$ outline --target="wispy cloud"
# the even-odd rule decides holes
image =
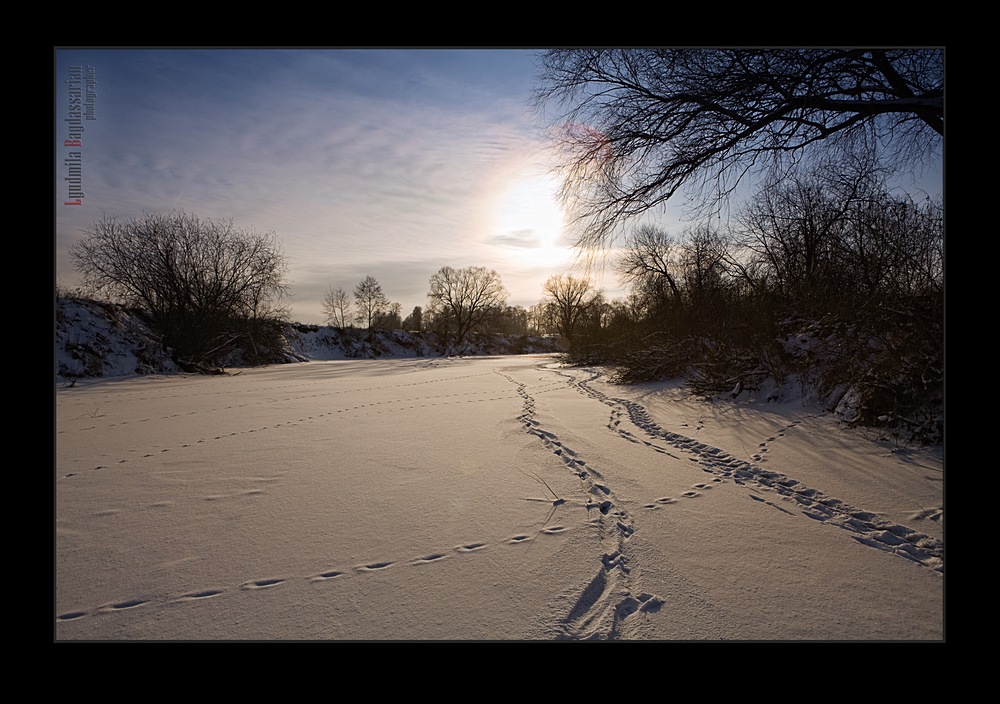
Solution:
[[[514,283],[522,272],[510,271],[509,250],[540,247],[538,236],[527,229],[503,231],[495,221],[498,194],[523,173],[526,164],[538,162],[546,145],[526,107],[533,65],[527,51],[259,51],[60,51],[57,64],[92,63],[99,81],[98,120],[87,127],[84,160],[85,206],[57,209],[57,277],[69,281],[75,277],[64,253],[86,226],[108,211],[127,216],[147,211],[183,209],[203,217],[234,219],[238,224],[276,232],[282,241],[291,266],[295,314],[306,323],[319,320],[319,297],[329,285],[351,288],[362,275],[373,274],[407,307],[423,304],[429,275],[443,265],[479,265],[493,268]],[[521,300],[530,303],[540,287],[533,280],[524,292],[508,285]]]

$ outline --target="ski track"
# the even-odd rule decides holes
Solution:
[[[943,542],[902,525],[886,521],[873,513],[859,509],[778,472],[774,472],[686,436],[663,429],[651,417],[642,405],[633,401],[609,396],[593,388],[590,383],[600,375],[592,370],[582,370],[589,377],[582,379],[571,373],[556,371],[577,391],[610,407],[611,413],[607,427],[627,441],[642,444],[654,451],[678,458],[668,447],[684,452],[707,473],[714,475],[713,482],[730,480],[751,490],[750,498],[787,513],[794,513],[759,494],[777,494],[780,500],[809,518],[850,531],[854,539],[860,543],[904,558],[940,573],[944,573],[944,549]],[[795,421],[759,444],[757,453],[751,458],[760,463],[770,443],[783,436],[802,421]],[[643,438],[620,426],[625,418],[649,439]],[[651,509],[673,501],[668,496],[646,506]],[[685,496],[697,495],[696,491],[688,491]]]

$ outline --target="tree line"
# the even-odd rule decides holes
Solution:
[[[344,288],[331,286],[323,297],[322,307],[326,322],[333,327],[391,330],[400,329],[415,332],[433,332],[453,348],[461,348],[473,333],[519,336],[560,335],[569,340],[601,293],[593,290],[589,279],[558,275],[551,277],[544,286],[544,294],[539,303],[528,308],[507,304],[509,294],[496,271],[482,267],[456,268],[445,266],[430,277],[427,307],[416,306],[405,318],[401,317],[401,304],[389,301],[376,277],[368,275],[354,287],[352,296]]]
[[[943,396],[944,217],[941,199],[916,200],[887,188],[871,171],[861,169],[849,178],[844,171],[797,176],[778,188],[760,188],[726,228],[702,224],[674,234],[649,223],[632,229],[623,240],[612,263],[629,294],[611,301],[586,276],[554,275],[545,282],[539,302],[528,308],[508,305],[509,294],[496,271],[482,267],[440,268],[428,281],[427,304],[402,317],[400,304],[390,302],[375,276],[365,276],[351,292],[331,287],[322,303],[327,322],[337,327],[435,332],[445,349],[461,353],[475,333],[511,336],[559,335],[574,362],[611,364],[623,383],[683,376],[692,390],[705,395],[757,388],[766,378],[785,383],[792,375],[828,394],[849,382],[861,397],[857,421],[870,425],[903,422],[933,436],[933,409]],[[276,237],[180,213],[125,219],[104,217],[71,252],[90,289],[141,310],[182,365],[202,369],[239,350],[245,363],[265,362],[282,344],[286,266]],[[809,349],[798,355],[793,348],[808,339]]]
[[[286,262],[275,233],[261,233],[249,228],[238,228],[230,221],[203,219],[181,211],[124,218],[109,215],[92,224],[69,253],[83,278],[84,292],[132,307],[143,315],[181,367],[196,370],[239,363],[254,364],[268,362],[283,345],[283,324],[289,321],[289,310],[284,304],[288,291]],[[444,266],[428,279],[427,307],[417,306],[404,318],[400,302],[390,302],[375,276],[365,276],[350,292],[330,286],[321,303],[328,324],[342,329],[427,331],[436,333],[446,349],[462,350],[474,333],[520,336],[566,332],[578,323],[575,316],[559,318],[549,302],[527,309],[507,304],[509,294],[496,271],[479,266],[456,268]],[[553,293],[561,289],[550,282]]]
[[[942,154],[944,134],[944,54],[942,49],[570,49],[542,52],[536,104],[550,119],[562,156],[563,202],[572,214],[581,251],[609,252],[628,296],[610,302],[585,276],[555,275],[544,284],[542,300],[528,309],[507,305],[508,292],[493,269],[443,267],[429,278],[427,305],[402,318],[401,304],[389,302],[376,278],[367,275],[351,292],[331,286],[322,303],[327,322],[334,326],[434,331],[458,350],[478,331],[510,335],[561,334],[575,362],[614,364],[621,382],[682,376],[695,392],[709,396],[755,388],[766,379],[806,384],[828,399],[853,397],[853,421],[870,426],[903,427],[931,439],[943,436],[944,368],[944,204],[940,197],[914,197],[892,183]],[[106,217],[92,226],[71,253],[87,288],[141,309],[181,361],[197,366],[237,349],[251,364],[279,344],[287,266],[275,236],[179,213],[125,219]],[[656,208],[684,193],[695,224],[681,232],[668,232],[655,223]],[[733,207],[729,198],[746,179],[756,184],[747,200]]]
[[[793,378],[827,398],[851,386],[860,399],[854,421],[868,425],[905,425],[928,436],[940,435],[944,372],[944,224],[942,200],[931,198],[918,200],[879,188],[878,181],[851,182],[849,198],[842,178],[827,174],[791,180],[779,189],[764,189],[743,206],[735,220],[724,228],[704,223],[674,234],[653,225],[638,226],[627,235],[614,265],[630,293],[589,317],[573,341],[572,355],[579,361],[615,364],[621,382],[683,377],[691,389],[706,396],[758,388],[766,380],[788,381]]]
[[[694,391],[708,395],[753,388],[769,377],[781,382],[795,377],[832,401],[852,397],[851,420],[864,425],[898,428],[935,440],[943,437],[944,369],[944,204],[939,196],[912,196],[895,186],[944,154],[944,51],[940,48],[834,48],[566,49],[541,52],[535,101],[560,149],[564,204],[573,215],[579,246],[591,252],[619,247],[616,268],[631,292],[573,341],[577,359],[613,362],[622,381],[683,376]],[[679,198],[695,225],[678,234],[656,227],[656,209]],[[756,184],[749,198],[735,206],[732,197],[739,184]],[[735,215],[719,227],[722,211]]]

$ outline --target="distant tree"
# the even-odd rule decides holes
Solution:
[[[380,314],[389,306],[389,301],[383,292],[380,284],[374,277],[369,275],[359,282],[354,291],[356,310],[355,320],[360,324],[364,324],[366,329],[370,330]]]
[[[388,305],[387,308],[378,313],[375,323],[375,327],[386,330],[396,330],[402,327],[401,311],[402,307],[400,303],[395,302]]]
[[[265,334],[270,338],[274,322],[288,315],[278,304],[287,292],[287,265],[275,234],[234,227],[232,221],[202,219],[182,212],[127,218],[107,216],[91,225],[69,253],[88,288],[111,299],[144,310],[169,347],[173,348],[179,360],[202,365],[239,342],[255,351]]]
[[[661,228],[646,224],[633,231],[628,237],[624,246],[616,267],[624,283],[631,285],[636,292],[648,298],[653,305],[662,305],[671,300],[679,302],[681,298],[679,279],[681,275],[679,260],[680,248],[676,240]]]
[[[700,225],[684,233],[682,242],[680,265],[683,276],[684,289],[688,300],[696,309],[707,304],[712,304],[725,294],[725,290],[732,282],[732,276],[726,264],[734,259],[728,239],[709,225]]]
[[[529,307],[528,311],[529,325],[529,332],[538,335],[546,335],[558,333],[558,328],[555,319],[554,308],[550,303],[543,300],[536,304]]]
[[[928,198],[915,202],[907,196],[882,193],[856,203],[849,214],[852,223],[846,230],[843,257],[847,274],[855,279],[861,295],[871,298],[887,296],[942,295],[944,284],[944,208],[942,200]]]
[[[460,347],[469,332],[483,326],[498,309],[505,305],[508,294],[497,272],[481,267],[472,267],[457,269],[445,266],[431,277],[428,296],[434,316],[446,320],[446,327],[455,333],[455,345]]]
[[[423,329],[423,312],[421,306],[415,306],[411,313],[403,322],[403,329],[412,331],[421,332]]]
[[[325,321],[336,328],[347,328],[350,324],[352,320],[351,299],[348,293],[339,287],[335,289],[331,287],[324,296],[322,304],[323,311],[326,316]]]
[[[559,332],[567,341],[571,342],[581,323],[587,317],[589,307],[593,304],[598,294],[593,288],[589,279],[570,276],[556,275],[549,278],[544,285],[545,296],[552,307],[553,315]]]
[[[526,336],[528,333],[528,312],[523,306],[507,306],[497,313],[496,328],[500,334],[511,336]]]
[[[582,226],[580,243],[605,247],[626,221],[661,205],[683,188],[691,195],[690,205],[703,214],[719,207],[749,172],[780,174],[814,158],[861,152],[878,161],[912,170],[926,158],[939,156],[944,134],[944,50],[939,48],[858,49],[559,49],[542,53],[536,103],[560,130],[559,138],[563,153],[564,192]]]

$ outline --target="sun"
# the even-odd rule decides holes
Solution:
[[[566,221],[558,196],[558,184],[554,177],[546,175],[521,174],[514,177],[500,199],[495,220],[496,235],[495,240],[507,247],[514,258],[522,265],[551,268],[567,264],[572,256],[572,250],[563,243]]]

